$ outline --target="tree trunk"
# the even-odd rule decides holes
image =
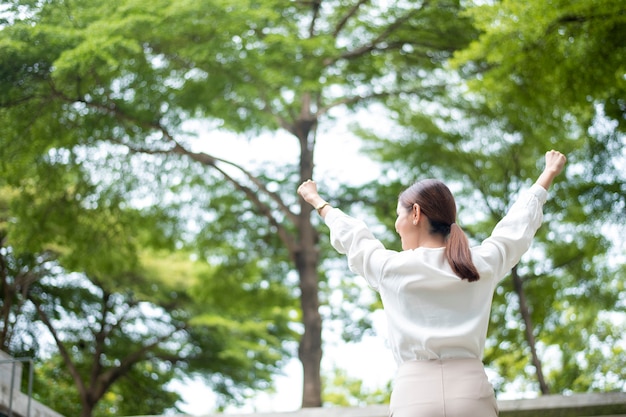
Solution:
[[[519,298],[520,310],[524,324],[527,343],[529,344],[531,350],[532,362],[536,370],[536,374],[542,395],[549,394],[549,388],[545,380],[542,369],[542,364],[537,353],[535,336],[533,333],[533,326],[529,307],[524,293],[522,280],[517,271],[517,266],[512,271],[514,289]]]
[[[322,406],[321,395],[321,365],[322,351],[321,340],[322,323],[319,311],[318,284],[317,269],[318,257],[316,248],[311,246],[309,241],[303,241],[302,250],[298,255],[296,262],[300,277],[302,319],[304,327],[304,332],[299,347],[299,358],[303,367],[303,388],[302,407],[318,407]]]
[[[312,207],[300,199],[300,209],[296,250],[293,256],[299,276],[300,298],[304,331],[299,346],[298,354],[303,368],[303,386],[302,407],[320,407],[322,403],[321,368],[322,348],[322,321],[319,311],[319,280],[318,275],[319,251],[317,245],[320,236],[311,223]],[[304,95],[302,110],[299,119],[293,127],[292,132],[298,138],[300,145],[300,183],[313,177],[313,170],[316,118],[310,113],[310,96]]]
[[[92,417],[95,405],[90,403],[88,404],[82,401],[82,405],[80,417]]]

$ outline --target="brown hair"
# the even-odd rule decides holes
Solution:
[[[415,183],[400,194],[399,203],[410,211],[414,204],[418,204],[422,213],[429,221],[431,234],[442,234],[446,239],[446,245],[444,253],[452,269],[456,275],[471,282],[479,280],[479,274],[471,258],[468,239],[463,231],[456,223],[456,204],[450,189],[442,182],[435,179],[426,179]]]

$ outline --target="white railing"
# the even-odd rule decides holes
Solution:
[[[33,361],[29,358],[13,358],[0,350],[0,414],[10,417],[63,417],[62,415],[45,406],[32,399],[33,369]],[[27,395],[21,392],[22,372],[22,367],[23,363],[29,363],[28,391]]]

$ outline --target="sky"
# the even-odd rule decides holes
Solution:
[[[324,352],[322,363],[322,373],[329,375],[335,367],[345,371],[349,377],[362,379],[366,389],[382,388],[392,379],[396,366],[390,351],[385,344],[386,325],[383,312],[379,310],[372,314],[374,335],[365,336],[360,343],[344,344],[332,329],[326,329],[323,336]],[[366,157],[360,153],[360,140],[350,133],[347,126],[351,119],[341,118],[342,122],[334,126],[332,130],[318,132],[315,154],[315,181],[340,181],[344,184],[358,185],[375,179],[379,174],[375,165]],[[245,138],[224,133],[206,126],[190,126],[191,130],[198,130],[200,139],[194,150],[201,150],[213,155],[236,163],[247,168],[268,163],[277,164],[289,163],[299,158],[298,143],[291,135],[284,133],[249,140]],[[285,367],[282,374],[275,378],[276,393],[271,395],[262,393],[242,407],[231,407],[224,413],[281,412],[294,411],[300,408],[302,397],[302,368],[298,359],[294,358]],[[188,381],[183,384],[176,384],[171,387],[180,392],[186,403],[179,408],[188,415],[200,416],[215,413],[215,396],[209,388],[199,381]],[[370,117],[363,124],[376,124]],[[365,282],[361,281],[364,291],[370,291]],[[324,196],[324,190],[320,188],[320,193]],[[332,201],[332,195],[325,196]]]

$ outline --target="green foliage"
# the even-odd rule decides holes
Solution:
[[[618,122],[619,130],[624,131],[626,84],[626,41],[626,21],[623,2],[618,0],[540,1],[525,1],[507,0],[468,9],[468,14],[481,32],[480,37],[465,50],[457,54],[455,62],[469,75],[474,75],[469,85],[484,97],[491,108],[510,119],[517,125],[533,126],[543,134],[550,127],[549,133],[558,135],[560,130],[568,129],[570,119],[567,115],[572,114],[583,128],[592,123],[599,105],[610,118]]]
[[[173,342],[181,351],[155,350],[177,364],[176,375],[198,373],[227,398],[244,399],[250,388],[265,388],[296,337],[294,322],[300,318],[298,278],[293,265],[304,224],[296,215],[294,191],[300,176],[312,171],[315,131],[335,115],[330,111],[339,105],[350,110],[376,101],[385,104],[401,125],[411,127],[396,147],[374,141],[386,166],[382,182],[391,186],[376,196],[366,190],[349,190],[339,201],[391,202],[372,206],[387,219],[395,209],[395,196],[406,179],[426,175],[443,177],[456,183],[462,203],[461,217],[473,239],[481,239],[505,209],[511,197],[536,169],[536,156],[549,147],[560,147],[570,155],[571,183],[555,186],[556,202],[550,209],[549,224],[558,224],[539,240],[554,269],[541,269],[541,256],[529,260],[523,276],[534,298],[549,300],[559,314],[534,301],[533,319],[547,328],[585,294],[602,300],[583,322],[596,327],[592,313],[609,311],[611,274],[624,269],[588,265],[607,261],[592,256],[610,246],[595,232],[623,212],[623,178],[614,165],[624,142],[612,125],[623,127],[623,14],[617,2],[500,2],[460,15],[464,2],[445,0],[426,2],[362,2],[359,8],[342,1],[328,0],[317,10],[314,2],[285,2],[281,0],[185,0],[53,1],[11,1],[0,22],[0,170],[0,218],[1,256],[13,266],[2,278],[7,295],[1,307],[14,308],[12,317],[36,318],[34,309],[21,295],[33,290],[50,316],[67,315],[81,323],[98,312],[97,301],[103,293],[118,301],[117,308],[133,311],[138,302],[156,310],[164,322],[181,329]],[[195,121],[212,128],[245,134],[253,140],[258,133],[286,129],[301,144],[301,160],[289,165],[248,171],[210,156],[217,142],[196,137]],[[472,42],[470,49],[456,56],[462,77],[479,73],[488,89],[474,83],[472,101],[463,101],[465,85],[445,71],[451,56]],[[115,398],[124,398],[127,379],[120,378],[102,398],[104,410],[120,407]],[[54,275],[65,284],[75,274],[91,281],[90,288],[41,286],[41,280]],[[108,360],[142,344],[128,334],[110,334],[119,344]],[[580,293],[559,293],[559,287],[596,274],[599,280]],[[354,341],[369,324],[363,314],[344,333]],[[334,277],[321,273],[322,303],[330,300]],[[515,349],[522,343],[521,329],[503,330]],[[77,343],[79,331],[59,321],[64,338]],[[591,55],[604,65],[575,73]],[[151,387],[158,391],[172,374],[167,369]],[[358,290],[346,286],[343,300],[359,300]],[[78,350],[71,359],[85,368],[89,362]],[[515,313],[505,308],[500,319],[505,324]],[[157,365],[149,360],[136,367],[143,372]],[[347,317],[344,310],[329,312],[329,317]],[[603,54],[605,44],[614,46],[610,54]],[[78,309],[82,296],[91,303]],[[493,21],[505,24],[492,32]],[[567,204],[576,196],[581,204]]]
[[[531,270],[540,274],[535,278],[527,277],[525,289],[532,304],[534,333],[549,352],[559,345],[560,357],[548,378],[553,389],[558,392],[623,389],[613,376],[604,378],[603,368],[620,369],[620,354],[606,347],[620,344],[620,325],[610,323],[603,317],[621,317],[624,311],[623,292],[617,283],[623,278],[623,268],[613,260],[623,255],[619,249],[623,242],[619,224],[625,207],[623,166],[625,73],[626,53],[626,23],[622,2],[606,1],[548,2],[526,2],[506,1],[471,9],[469,13],[482,33],[478,40],[456,56],[456,64],[461,64],[470,78],[469,85],[497,115],[523,134],[525,145],[540,135],[554,137],[551,146],[563,149],[570,155],[571,170],[567,182],[555,186],[553,201],[549,201],[547,220],[555,229],[540,234],[538,240],[544,243],[546,260],[531,262]],[[511,363],[499,363],[503,350],[495,346],[489,357],[497,363],[501,373],[511,369]],[[519,333],[516,340],[524,340]]]
[[[468,11],[482,35],[466,49],[457,53],[454,63],[468,82],[450,72],[448,94],[433,100],[399,100],[390,107],[399,125],[405,128],[396,137],[381,140],[374,132],[360,131],[368,141],[368,147],[383,162],[390,179],[376,183],[380,198],[395,201],[400,186],[424,177],[439,177],[450,184],[458,200],[460,224],[475,244],[486,237],[520,189],[527,187],[541,171],[544,151],[555,147],[568,155],[568,170],[551,189],[543,225],[532,247],[514,271],[521,277],[535,341],[551,393],[623,390],[618,371],[607,376],[605,369],[622,369],[624,291],[619,282],[623,280],[623,223],[626,183],[623,171],[625,138],[621,130],[625,113],[605,110],[624,97],[624,12],[619,2],[536,2],[502,1],[472,8]],[[496,390],[538,390],[537,379],[518,297],[509,276],[496,291],[485,361],[498,372]],[[391,228],[390,209],[385,201],[376,212]]]
[[[553,392],[564,393],[623,388],[614,376],[606,378],[600,370],[604,367],[618,369],[622,360],[619,354],[613,355],[608,347],[623,344],[620,326],[612,325],[602,318],[605,314],[624,317],[623,291],[617,283],[623,279],[623,271],[614,265],[612,253],[619,256],[623,238],[618,234],[603,235],[603,231],[618,228],[624,205],[623,194],[624,176],[616,171],[616,157],[594,166],[596,158],[583,151],[572,151],[568,156],[574,172],[596,171],[598,176],[569,174],[554,185],[550,200],[546,206],[545,224],[539,233],[531,250],[516,269],[523,277],[525,295],[529,303],[534,334],[545,366],[549,369],[548,383]],[[497,133],[494,121],[479,113],[465,113],[466,120],[476,124],[463,135],[444,110],[433,119],[436,124],[419,117],[407,118],[408,123],[417,133],[407,132],[407,139],[391,140],[372,140],[371,145],[380,155],[396,178],[406,178],[405,187],[412,179],[435,176],[444,179],[455,191],[459,208],[460,223],[474,243],[485,238],[509,205],[520,188],[526,187],[541,168],[542,151],[553,146],[548,140],[539,144],[535,138]],[[517,389],[536,390],[536,379],[517,298],[509,277],[498,289],[494,301],[485,361],[497,370],[499,377],[495,384],[498,390],[505,391],[515,381]],[[394,202],[399,191],[397,181],[377,185],[381,195]],[[381,218],[391,226],[390,209],[383,200]],[[579,140],[575,137],[571,142],[561,139],[556,147],[569,149]],[[601,138],[586,138],[586,149],[594,147]],[[484,124],[493,127],[480,128],[481,116]],[[593,347],[589,343],[590,338],[598,341]]]
[[[54,356],[43,362],[37,363],[35,367],[33,389],[33,399],[43,403],[48,407],[64,415],[73,415],[77,416],[81,414],[81,403],[78,395],[77,388],[67,371],[62,359],[58,356]],[[53,385],[48,381],[55,381]]]
[[[125,293],[109,293],[83,277],[65,275],[57,268],[34,286],[30,296],[56,340],[65,361],[58,371],[66,379],[73,378],[74,386],[68,389],[81,405],[82,413],[94,404],[93,415],[119,415],[121,409],[134,414],[160,414],[175,407],[179,397],[166,388],[172,379],[192,375],[201,377],[220,394],[219,404],[243,400],[251,389],[269,389],[272,374],[276,372],[285,355],[283,344],[290,332],[285,314],[278,306],[258,304],[251,310],[238,305],[237,309],[221,309],[218,303],[203,305],[205,298],[201,295],[194,295],[199,301],[192,301],[188,292],[194,283],[181,286],[179,282],[159,283],[159,293],[169,297],[162,299],[160,306],[135,297],[148,294],[155,302],[160,299],[147,292],[133,293],[130,285]],[[221,294],[222,300],[238,293],[240,289],[236,286]],[[88,391],[95,389],[88,399],[78,394],[77,387]],[[38,395],[47,404],[53,392],[44,391]],[[60,404],[59,412],[71,412],[72,404]],[[136,389],[128,391],[134,385],[142,387],[143,393],[139,397]],[[199,265],[196,269],[205,270],[206,266]],[[189,275],[195,283],[196,275]],[[160,272],[166,274],[175,268]]]
[[[171,370],[153,368],[150,363],[134,367],[127,377],[115,384],[103,397],[93,411],[93,417],[100,417],[126,415],[156,415],[168,410],[172,412],[180,412],[175,405],[180,399],[179,395],[169,391],[163,386],[163,382],[171,380],[174,375],[167,375]],[[81,415],[81,402],[74,382],[68,372],[63,360],[59,356],[55,355],[36,365],[33,398],[49,407],[64,416],[74,416]],[[54,384],[49,383],[54,380]]]
[[[349,376],[346,371],[335,368],[333,374],[324,378],[324,385],[325,387],[323,396],[325,406],[354,407],[360,407],[375,404],[388,404],[390,399],[391,387],[389,382],[386,387],[381,387],[372,389],[365,387],[362,380],[355,378]]]

